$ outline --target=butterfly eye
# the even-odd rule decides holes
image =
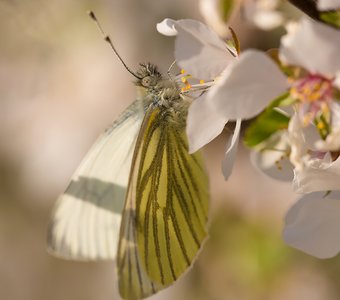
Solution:
[[[141,83],[144,87],[149,87],[155,85],[155,81],[153,77],[149,76],[145,76],[147,77],[142,78]]]

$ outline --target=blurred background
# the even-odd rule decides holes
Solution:
[[[52,257],[46,251],[46,229],[55,199],[64,191],[73,172],[95,139],[136,96],[131,76],[122,66],[99,34],[96,27],[87,15],[89,9],[94,10],[106,31],[110,34],[118,50],[128,65],[134,69],[141,62],[150,61],[158,65],[164,73],[173,60],[173,40],[157,33],[155,25],[165,17],[202,19],[195,0],[180,1],[124,0],[32,1],[0,0],[0,7],[0,265],[0,299],[13,300],[63,300],[119,299],[113,262],[71,262]],[[253,168],[249,160],[249,151],[242,146],[232,175],[228,182],[224,181],[220,168],[228,132],[227,131],[204,149],[211,182],[211,217],[210,236],[192,269],[175,284],[151,299],[254,300],[303,300],[340,299],[340,259],[318,260],[287,247],[280,238],[285,213],[297,197],[293,192],[289,183],[280,183],[266,177]],[[239,35],[242,48],[253,47],[268,48],[277,46],[282,28],[270,33],[254,29],[239,16],[235,16],[232,25]]]

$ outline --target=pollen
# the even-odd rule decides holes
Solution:
[[[183,69],[181,69],[180,73],[183,74],[185,74],[187,72]]]
[[[325,129],[325,124],[323,122],[319,122],[317,123],[317,127],[320,131],[321,130]]]
[[[187,82],[185,86],[181,88],[181,91],[184,92],[190,90],[192,87],[192,85],[188,83]]]
[[[202,78],[199,82],[200,84],[204,84],[205,82]]]
[[[188,81],[188,79],[192,78],[192,76],[188,74],[188,75],[183,76],[182,75],[181,80],[183,83],[187,83]]]
[[[281,163],[281,161],[280,160],[276,160],[275,163],[277,169],[281,171],[283,169]]]

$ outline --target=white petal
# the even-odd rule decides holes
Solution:
[[[333,83],[336,88],[340,89],[340,71],[336,73]]]
[[[290,162],[286,154],[289,150],[289,147],[287,139],[286,131],[282,131],[278,132],[272,136],[265,142],[260,144],[259,151],[251,151],[251,161],[254,166],[268,176],[276,180],[289,181],[293,181],[293,166]],[[276,151],[271,149],[276,149]]]
[[[331,104],[332,122],[332,128],[337,127],[337,128],[340,127],[340,104],[336,102],[334,102]]]
[[[317,147],[314,145],[318,142],[316,141],[320,141],[320,136],[319,131],[315,125],[313,124],[308,125],[310,126],[304,127],[302,128],[302,132],[305,144],[305,148],[307,152],[307,149],[313,151],[318,151]]]
[[[289,122],[288,131],[288,137],[291,148],[290,159],[291,163],[294,165],[297,170],[302,170],[304,167],[304,158],[307,153],[306,142],[305,137],[300,119],[297,113],[295,113],[291,118]]]
[[[262,12],[257,12],[253,17],[253,21],[256,26],[264,30],[270,30],[282,25],[284,20],[282,14],[276,11],[260,11]]]
[[[177,31],[175,28],[175,23],[177,22],[171,19],[167,18],[161,22],[156,24],[157,31],[162,34],[168,36],[175,36],[177,35]]]
[[[317,6],[318,8],[318,10],[326,10],[339,9],[340,7],[340,0],[318,0]]]
[[[247,20],[251,23],[260,28],[264,30],[268,30],[273,29],[278,26],[282,25],[284,20],[282,14],[277,11],[278,1],[272,0],[243,0],[244,4],[243,6],[244,10],[244,14]]]
[[[186,130],[189,142],[189,152],[191,153],[195,152],[202,147],[208,143],[221,133],[224,127],[228,120],[222,117],[214,112],[207,103],[207,100],[205,96],[201,96],[192,103],[189,109],[187,120],[187,125]]]
[[[175,57],[179,66],[198,79],[212,79],[219,75],[229,64],[235,57],[231,55],[227,49],[227,46],[225,42],[221,40],[215,32],[203,23],[193,20],[180,20],[176,22],[175,27],[178,33],[175,43]]]
[[[331,151],[338,151],[340,148],[340,127],[334,128],[332,128],[332,130],[330,134],[328,134],[325,140],[319,139],[316,143],[315,145],[317,149],[324,152]]]
[[[280,57],[285,63],[303,67],[312,73],[317,73],[332,77],[340,70],[339,50],[340,48],[340,36],[339,31],[321,23],[304,18],[295,29],[293,32],[290,32],[281,39]]]
[[[302,193],[308,193],[317,191],[340,190],[340,158],[331,163],[327,162],[327,157],[324,159],[311,159],[308,163],[303,169],[299,170],[295,170],[295,177],[293,182],[294,188],[297,192]]]
[[[226,118],[231,120],[244,119],[248,119],[255,116],[259,113],[272,101],[286,90],[288,85],[286,78],[273,61],[265,53],[255,50],[247,50],[240,55],[239,59],[231,64],[216,85],[212,87],[208,93],[207,98],[212,107],[219,113]]]
[[[221,0],[199,0],[198,4],[199,10],[205,21],[211,28],[221,36],[226,37],[229,33],[229,28],[227,23],[225,20],[224,16],[222,15],[221,4]],[[238,3],[234,3],[237,1],[230,1],[232,6],[231,11],[228,17],[229,17],[230,20],[232,14],[236,12],[235,5],[236,7]]]
[[[238,147],[239,138],[241,127],[241,120],[237,120],[235,127],[234,134],[229,138],[227,143],[226,150],[224,158],[222,162],[222,172],[224,176],[224,177],[226,181],[229,177],[232,171],[233,166],[235,161]]]
[[[274,151],[265,151],[261,152],[255,151],[251,151],[251,161],[254,166],[266,175],[276,180],[285,181],[293,181],[293,167],[288,158],[284,157],[282,159],[282,154]],[[274,163],[279,161],[279,167]]]
[[[339,232],[340,224],[340,192],[332,192],[331,194],[324,198],[325,193],[315,193],[302,197],[287,213],[285,221],[285,227],[283,233],[284,240],[289,245],[316,257],[321,258],[327,258],[335,256],[340,251],[340,236]]]
[[[331,124],[331,131],[327,136],[325,140],[320,139],[316,141],[315,145],[317,149],[324,152],[333,151],[339,151],[340,149],[340,107],[339,103],[335,102],[334,102],[332,103],[331,104],[331,113],[332,117]]]

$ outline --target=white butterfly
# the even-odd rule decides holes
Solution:
[[[207,235],[206,229],[209,197],[208,181],[201,153],[189,154],[185,127],[187,112],[191,99],[184,97],[180,92],[179,86],[172,80],[163,78],[153,64],[142,64],[137,72],[133,72],[124,64],[128,71],[137,78],[136,85],[141,93],[139,97],[98,140],[90,150],[73,176],[67,189],[58,199],[48,231],[48,246],[51,253],[64,258],[82,260],[117,259],[117,271],[120,294],[124,299],[133,300],[147,297],[169,286],[190,268]],[[115,51],[109,37],[104,37]]]

